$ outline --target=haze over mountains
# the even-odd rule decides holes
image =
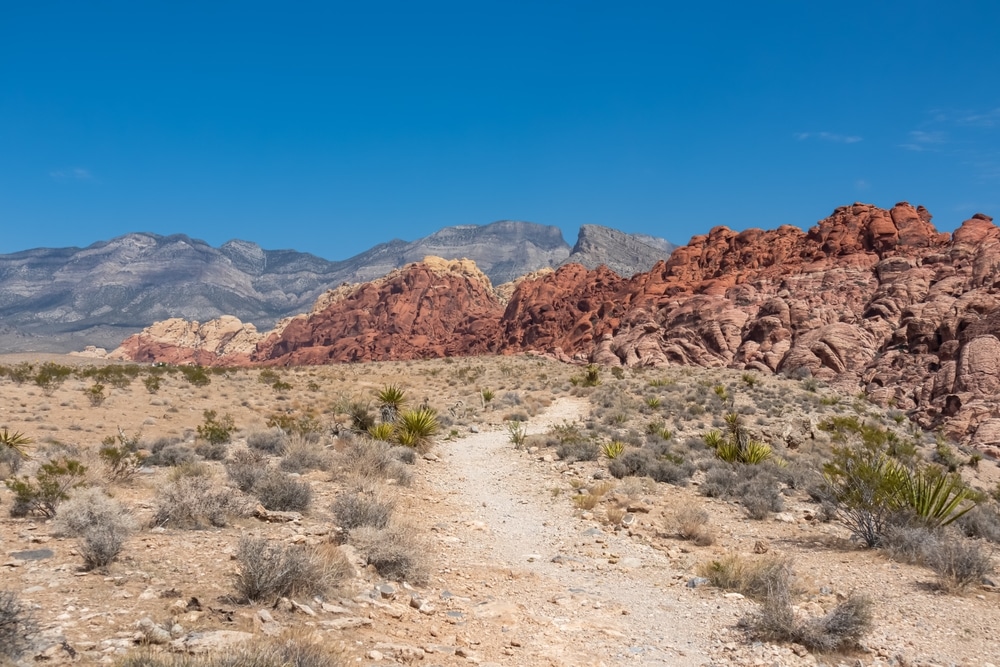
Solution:
[[[33,351],[63,352],[93,345],[114,348],[127,336],[159,320],[175,317],[201,321],[232,314],[263,329],[272,326],[277,320],[309,310],[318,296],[341,283],[366,282],[428,255],[472,259],[496,286],[537,270],[577,261],[591,269],[603,263],[625,277],[651,268],[656,261],[666,258],[674,246],[661,238],[629,234],[594,225],[583,225],[574,248],[567,244],[558,227],[515,221],[501,221],[490,224],[449,227],[414,241],[391,240],[340,262],[293,250],[266,250],[252,242],[234,239],[217,248],[183,235],[162,236],[149,233],[132,233],[83,248],[40,248],[0,256],[0,352]]]

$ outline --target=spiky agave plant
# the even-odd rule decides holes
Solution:
[[[22,433],[17,431],[10,432],[7,428],[3,428],[0,432],[0,450],[12,452],[24,459],[28,458],[25,447],[32,444],[33,440]]]
[[[387,423],[391,423],[395,421],[400,410],[406,401],[405,393],[399,385],[393,383],[386,385],[376,392],[376,398],[379,406],[379,410],[382,421]]]
[[[419,450],[427,450],[431,444],[433,437],[441,429],[435,411],[429,407],[401,412],[396,422],[396,437],[399,444],[412,447]]]
[[[385,442],[391,441],[395,433],[396,429],[395,424],[382,422],[368,427],[367,432],[372,439]]]

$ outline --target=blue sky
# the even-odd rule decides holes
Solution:
[[[235,237],[339,260],[394,237],[410,240],[450,225],[518,219],[560,226],[571,244],[579,224],[592,223],[660,236],[680,244],[720,223],[738,229],[792,224],[806,228],[838,206],[862,200],[887,207],[902,199],[929,207],[940,230],[950,230],[977,211],[1000,216],[1000,5],[993,2],[557,2],[553,1],[367,2],[19,2],[0,0],[0,253],[40,246],[82,246],[131,231],[185,233],[217,245]]]

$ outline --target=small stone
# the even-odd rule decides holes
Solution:
[[[384,655],[379,651],[375,650],[371,650],[366,653],[366,657],[371,660],[378,662],[382,661],[384,659]]]
[[[689,588],[695,588],[709,583],[709,579],[702,577],[696,577],[689,579],[686,585]]]
[[[376,586],[376,590],[381,598],[386,599],[392,599],[396,595],[396,591],[395,587],[387,583],[383,583]]]

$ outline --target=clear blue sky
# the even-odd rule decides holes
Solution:
[[[25,2],[0,0],[0,253],[40,246],[84,245],[131,231],[186,233],[216,245],[235,237],[339,260],[393,237],[411,240],[449,225],[519,219],[560,226],[570,244],[583,222],[661,236],[679,244],[719,223],[738,229],[793,224],[806,228],[841,205],[863,200],[887,207],[901,200],[927,205],[940,229],[950,230],[975,211],[1000,216],[1000,2],[687,2],[487,1],[313,2],[73,1]]]

